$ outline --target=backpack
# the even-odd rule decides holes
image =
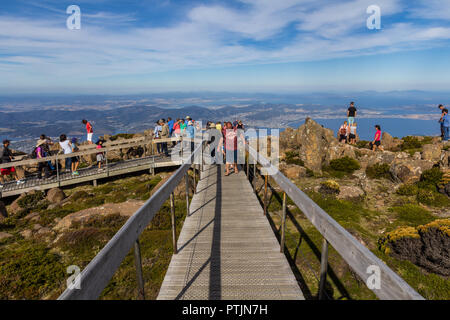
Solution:
[[[30,155],[30,156],[32,159],[36,159],[37,157],[37,147],[35,147]]]
[[[339,132],[341,136],[342,135],[346,135],[347,131],[345,127],[341,127]]]

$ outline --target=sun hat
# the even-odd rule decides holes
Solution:
[[[40,139],[37,141],[36,148],[40,146],[41,145],[45,144],[47,141],[44,139]]]
[[[186,118],[187,120],[191,120],[193,119],[189,116],[187,116]]]

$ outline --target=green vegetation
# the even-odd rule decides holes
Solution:
[[[369,143],[371,142],[363,140],[360,140],[356,142],[356,146],[357,148],[361,148],[368,149],[369,147]]]
[[[332,180],[328,180],[321,182],[321,186],[320,189],[322,193],[327,194],[339,194],[340,190],[340,186],[339,185],[336,181]]]
[[[417,205],[413,204],[407,204],[402,206],[389,208],[391,209],[389,210],[397,214],[397,219],[395,225],[409,226],[413,226],[413,227],[417,226],[421,224],[425,224],[435,220],[435,217],[427,210]]]
[[[403,142],[400,147],[401,151],[403,151],[407,152],[411,155],[412,155],[416,152],[418,152],[422,151],[422,146],[426,144],[428,144],[432,142],[432,137],[424,137],[421,140],[417,137],[409,136],[402,138]]]
[[[289,152],[286,152],[285,160],[286,164],[292,164],[302,166],[304,166],[304,164],[303,160],[301,160],[297,152],[287,151]]]
[[[416,196],[419,190],[417,184],[402,184],[396,191],[396,192],[398,195],[407,196]]]
[[[333,177],[340,178],[342,178],[351,174],[356,170],[360,169],[360,165],[358,161],[347,156],[345,156],[345,157],[337,159],[331,160],[329,166],[324,166],[322,171],[326,172]]]
[[[7,218],[0,225],[0,231],[4,230],[14,236],[0,243],[0,299],[56,299],[66,287],[67,274],[65,269],[70,265],[76,265],[83,269],[123,225],[128,218],[117,214],[102,216],[93,216],[83,223],[74,222],[70,229],[58,234],[50,232],[48,241],[34,237],[25,240],[21,233],[25,230],[33,230],[33,226],[37,223],[44,227],[53,228],[55,224],[55,219],[60,219],[71,213],[108,203],[112,203],[135,199],[144,200],[149,198],[155,187],[162,180],[161,176],[142,175],[113,181],[95,187],[89,186],[82,186],[67,190],[68,200],[64,205],[50,210],[39,206],[44,200],[44,194],[40,192],[30,194],[22,198],[19,202],[23,212]],[[144,275],[146,282],[146,298],[155,299],[172,255],[172,242],[170,211],[168,200],[155,216],[152,222],[140,236]],[[133,253],[131,250],[100,298],[105,299],[137,299],[136,280]],[[181,227],[185,217],[186,205],[184,197],[176,200],[177,233],[181,231]],[[37,221],[30,221],[22,218],[29,209],[39,214]]]
[[[372,166],[368,166],[366,169],[366,176],[372,179],[382,179],[380,178],[390,179],[391,177],[390,170],[390,166],[386,163],[378,163]]]
[[[57,254],[52,252],[45,244],[26,241],[21,241],[8,247],[3,247],[0,251],[0,299],[4,300],[17,299],[35,299],[38,297],[45,297],[60,286],[62,281],[66,278],[65,266],[62,262],[61,257]]]

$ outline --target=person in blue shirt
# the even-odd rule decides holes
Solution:
[[[188,124],[185,130],[186,134],[186,137],[190,139],[194,139],[195,137],[195,127],[193,125],[192,121],[188,121]],[[194,149],[194,141],[191,141],[191,153]]]
[[[167,117],[169,118],[166,120],[168,120],[167,124],[169,128],[169,137],[172,137],[172,134],[174,130],[174,119],[173,121],[171,117]]]
[[[450,139],[450,118],[448,114],[448,109],[443,109],[443,120],[444,136],[443,140],[445,141],[449,141]]]

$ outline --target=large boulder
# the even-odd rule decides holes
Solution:
[[[46,199],[51,203],[54,204],[54,203],[58,203],[64,200],[66,197],[65,193],[60,189],[58,188],[53,188],[48,191]]]
[[[323,162],[326,161],[327,156],[330,146],[338,145],[338,140],[334,138],[334,134],[332,130],[323,127],[313,120],[309,118],[307,118],[302,126],[295,130],[289,128],[280,134],[280,146],[284,149],[293,149],[298,150],[299,156],[303,160],[306,167],[314,171],[321,171]],[[337,148],[335,153],[341,152]]]
[[[90,208],[73,213],[70,214],[59,220],[53,229],[56,231],[66,230],[72,227],[72,223],[77,222],[82,224],[88,221],[91,217],[98,216],[103,216],[103,217],[115,214],[119,214],[122,216],[129,217],[133,215],[144,203],[144,201],[130,200],[123,203],[108,203],[103,205],[99,207]]]
[[[340,186],[340,191],[338,195],[337,196],[338,199],[346,199],[357,198],[363,196],[364,196],[364,192],[360,187],[356,186]]]
[[[392,137],[389,133],[385,132],[383,132],[382,135],[382,142],[384,150],[397,151],[398,151],[401,144],[403,143],[401,139],[396,138]]]
[[[439,144],[425,144],[424,146],[423,144],[421,156],[423,160],[427,160],[429,161],[436,162],[440,161],[441,155],[441,145]]]
[[[433,162],[424,160],[400,159],[395,159],[390,168],[391,175],[397,182],[410,183],[418,182],[423,171],[431,169],[433,166]]]
[[[293,164],[291,165],[287,165],[282,169],[287,178],[292,179],[296,179],[302,177],[304,177],[306,174],[306,168],[303,167],[298,165]]]
[[[26,196],[26,193],[22,193],[17,199],[12,202],[9,208],[9,212],[12,214],[14,214],[18,212],[22,209],[19,204],[19,201]]]

